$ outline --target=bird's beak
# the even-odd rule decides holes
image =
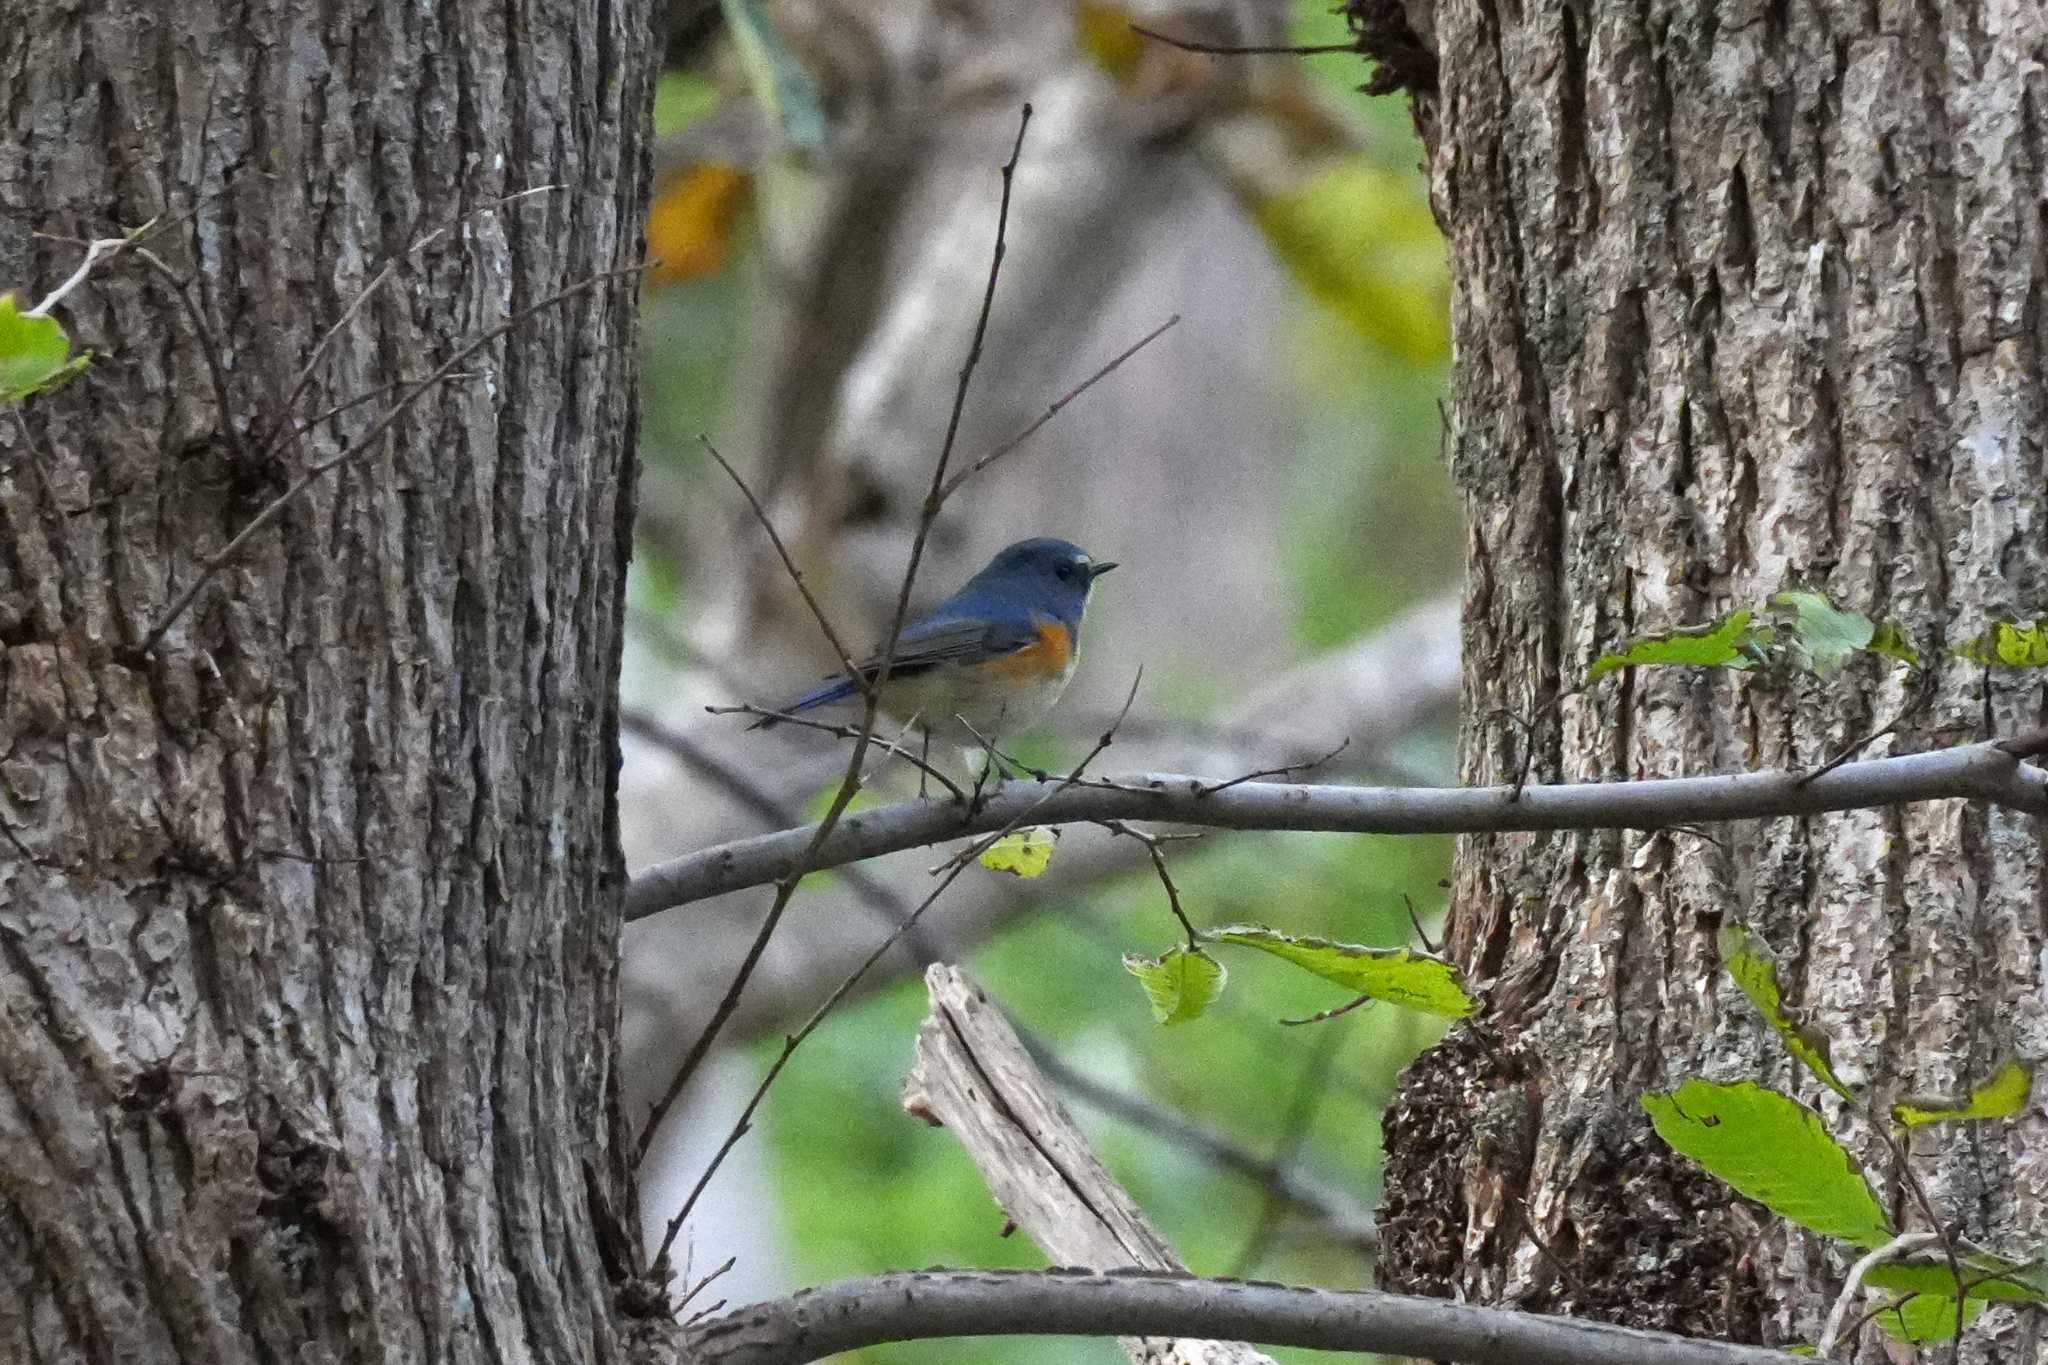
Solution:
[[[1089,571],[1089,577],[1091,582],[1095,579],[1118,567],[1118,561],[1107,561],[1093,564]]]

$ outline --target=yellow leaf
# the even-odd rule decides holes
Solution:
[[[1121,83],[1128,83],[1139,65],[1147,40],[1131,28],[1132,14],[1122,7],[1093,0],[1079,0],[1075,8],[1077,36],[1081,50],[1098,65]]]
[[[1007,872],[1022,878],[1036,878],[1047,870],[1060,834],[1058,827],[1027,827],[1012,832],[997,841],[980,855],[979,861],[991,870]]]
[[[1317,173],[1296,187],[1254,195],[1254,217],[1295,279],[1314,298],[1340,315],[1365,337],[1416,364],[1436,363],[1449,353],[1449,278],[1445,245],[1426,200],[1409,178],[1356,156]]]

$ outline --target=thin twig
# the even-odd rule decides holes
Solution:
[[[1432,957],[1440,954],[1439,944],[1433,941],[1423,926],[1413,900],[1407,893],[1403,891],[1402,898],[1415,935]]]
[[[706,434],[699,433],[698,441],[737,487],[773,546],[791,580],[836,654],[849,681],[865,695],[872,686],[859,668],[811,590],[759,499],[738,471],[717,449]]]
[[[1933,1233],[1939,1240],[1943,1255],[1954,1282],[1960,1286],[1965,1281],[1955,1235],[1935,1205],[1902,1143],[1875,1113],[1868,1116],[1872,1127],[1889,1149],[1896,1169],[1923,1212]],[[1964,1325],[1965,1296],[1959,1292],[1957,1300],[1957,1330],[1952,1342],[1952,1358],[1959,1347]]]
[[[1536,703],[1528,717],[1505,706],[1494,708],[1480,717],[1479,724],[1483,726],[1494,719],[1505,719],[1513,723],[1523,736],[1523,750],[1512,786],[1513,798],[1518,801],[1533,767],[1539,725],[1553,714],[1571,692],[1559,690],[1546,701]]]
[[[1234,45],[1208,44],[1176,37],[1132,22],[1128,28],[1142,36],[1181,50],[1203,55],[1228,56],[1272,55],[1320,55],[1340,53],[1359,54],[1362,50],[1357,42],[1295,45]]]
[[[199,341],[219,415],[219,426],[238,467],[246,472],[254,467],[235,421],[235,413],[222,363],[224,350],[211,328],[200,305],[188,295],[185,282],[156,253],[137,245],[135,255],[158,273],[185,313]]]
[[[620,721],[622,729],[659,748],[721,788],[742,805],[778,826],[799,817],[792,807],[774,797],[748,773],[719,758],[685,734],[671,730],[650,715],[630,710],[621,713]],[[911,906],[861,867],[848,867],[839,875],[858,900],[877,912],[891,925],[903,923]],[[921,963],[936,959],[937,946],[918,933],[909,937],[910,950]]]
[[[753,1116],[775,1081],[799,1047],[893,946],[915,927],[924,914],[965,870],[965,859],[953,867],[896,930],[892,931],[839,985],[795,1033],[786,1038],[784,1046],[667,1228],[654,1260],[657,1272],[680,1230],[724,1160],[751,1127]],[[1115,725],[1111,726],[1071,772],[1067,781],[1078,781],[1089,764],[1114,742]],[[1013,819],[1010,824],[979,843],[982,850],[1028,821],[1033,811],[1028,808]],[[1124,709],[1126,714],[1137,690],[1135,679]],[[1065,786],[1063,782],[1043,799],[1047,799]]]
[[[1376,997],[1368,994],[1359,996],[1342,1004],[1302,1018],[1283,1018],[1276,1021],[1283,1026],[1295,1027],[1323,1022],[1340,1017],[1371,1003]]]
[[[807,715],[742,703],[721,706],[713,705],[706,706],[707,713],[715,715],[742,714],[794,725],[844,738],[857,738],[863,732],[860,726],[848,723],[824,721]],[[876,736],[869,742],[887,753],[903,759],[922,773],[946,787],[957,802],[965,803],[968,795],[939,768],[924,757],[912,752],[899,741],[892,741]]]
[[[1283,777],[1314,770],[1328,763],[1346,750],[1352,741],[1347,736],[1335,747],[1320,757],[1312,760],[1251,771],[1237,777],[1205,786],[1200,790],[1199,795],[1208,796],[1253,781],[1271,777]]]
[[[683,1296],[674,1304],[671,1314],[679,1312],[707,1287],[735,1267],[737,1258],[729,1257],[726,1261],[687,1289]]]
[[[921,512],[891,622],[875,673],[867,707],[871,716],[881,691],[890,677],[901,633],[906,623],[910,598],[931,528],[945,500],[948,468],[958,435],[973,374],[979,363],[1006,249],[1006,233],[1015,172],[1033,111],[1030,102],[1022,105],[1017,133],[1009,159],[1000,167],[1001,187],[997,227],[987,280],[970,347],[959,373],[945,433]]]
[[[1053,402],[1027,426],[948,479],[940,491],[941,500],[947,499],[962,484],[1020,446],[1056,416],[1060,411],[1180,322],[1181,316],[1175,313]]]
[[[1880,1265],[1895,1260],[1912,1251],[1941,1240],[1940,1234],[1924,1231],[1902,1233],[1858,1259],[1851,1268],[1848,1276],[1827,1317],[1815,1351],[1817,1357],[1824,1360],[1830,1356],[1840,1338],[1839,1333],[1849,1308],[1869,1272]]]
[[[1882,737],[1895,731],[1933,698],[1935,673],[1931,670],[1923,670],[1919,674],[1912,694],[1897,713],[1883,725],[1846,744],[1834,757],[1806,776],[1802,781],[1809,782],[1823,776],[1856,757],[1869,745]]]
[[[152,219],[134,232],[123,237],[96,239],[86,242],[83,258],[73,274],[61,283],[22,316],[35,318],[47,316],[52,308],[89,277],[98,261],[133,245],[157,220]]]
[[[546,311],[611,280],[644,272],[649,267],[642,264],[599,272],[534,303],[477,336],[429,375],[408,389],[356,443],[330,459],[310,466],[286,491],[260,511],[227,545],[203,562],[195,578],[143,637],[137,652],[148,653],[193,602],[207,582],[261,531],[277,518],[294,499],[320,477],[353,461],[371,449],[430,387],[443,381],[477,352]]]
[[[392,259],[361,289],[316,344],[276,412],[269,428],[256,444],[259,455],[266,456],[273,452],[299,398],[311,380],[322,356],[375,292],[392,278],[403,261],[473,217],[528,197],[561,189],[561,185],[546,185],[513,193],[480,205],[461,214],[454,222],[425,234]],[[285,435],[293,439],[307,428],[299,426]]]
[[[339,415],[363,404],[421,381],[407,377],[367,390],[352,397],[338,402],[322,412],[291,428],[285,434],[285,438],[294,440]],[[479,373],[458,373],[442,376],[438,382],[466,382],[480,377]]]
[[[1113,835],[1128,836],[1140,842],[1145,848],[1168,898],[1169,908],[1184,932],[1189,951],[1194,952],[1200,950],[1200,937],[1186,914],[1176,885],[1171,876],[1161,845],[1166,836],[1157,836],[1138,830],[1118,819],[1098,822]]]

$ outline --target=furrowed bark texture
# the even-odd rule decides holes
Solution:
[[[2041,672],[1988,671],[1946,653],[1993,618],[2048,614],[2048,323],[2043,313],[2048,11],[2028,0],[1965,7],[1654,3],[1501,4],[1446,0],[1433,15],[1441,88],[1419,108],[1457,280],[1454,454],[1469,513],[1463,779],[1512,780],[1526,737],[1497,707],[1535,719],[1534,780],[1584,780],[1821,763],[1906,702],[1905,672],[1866,658],[1830,679],[1681,669],[1626,671],[1542,706],[1629,636],[1711,619],[1787,587],[1811,587],[1907,630],[1933,667],[1931,701],[1872,754],[2026,728],[2048,715]],[[2038,820],[1954,801],[1677,833],[1468,837],[1458,857],[1450,950],[1492,987],[1510,1069],[1455,1041],[1419,1062],[1389,1116],[1385,1285],[1753,1340],[1812,1339],[1844,1263],[1677,1159],[1649,1131],[1638,1096],[1691,1075],[1764,1078],[1814,1101],[1871,1167],[1902,1221],[1917,1222],[1875,1137],[1797,1068],[1719,972],[1714,933],[1725,917],[1751,923],[1782,957],[1788,997],[1833,1044],[1836,1067],[1886,1101],[1908,1092],[1957,1093],[2008,1056],[2048,1057],[2043,995],[2044,839]],[[2012,1122],[1921,1131],[1911,1150],[1947,1215],[1971,1237],[2025,1253],[2048,1231],[2048,1120],[2037,1103]],[[1965,1359],[2038,1360],[2038,1319],[1994,1309],[1974,1331]]]
[[[366,434],[397,394],[381,392],[299,438],[264,444],[314,347],[388,262],[397,272],[338,329],[289,421],[427,374],[468,340],[577,280],[639,259],[650,48],[642,1],[433,6],[356,0],[172,6],[103,0],[0,27],[0,282],[32,299],[72,270],[84,239],[168,216],[148,250],[108,259],[57,311],[97,359],[68,387],[0,415],[0,1353],[6,1361],[619,1360],[628,1335],[611,1284],[631,1254],[605,1238],[631,1187],[613,1117],[618,889],[615,688],[635,423],[635,282],[621,277],[536,316],[426,395],[366,457],[318,481],[207,586],[153,652],[138,648],[174,596],[298,474]]]

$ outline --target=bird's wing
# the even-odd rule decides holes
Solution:
[[[898,640],[890,673],[905,676],[943,663],[1004,653],[1036,641],[1037,633],[1029,624],[996,623],[977,618],[927,619],[903,630]],[[862,674],[871,676],[880,669],[879,653],[859,664]]]
[[[928,618],[904,629],[896,643],[890,677],[905,679],[951,661],[1000,655],[1038,642],[1038,629],[1030,622],[993,622],[973,617]],[[848,698],[860,690],[842,674],[827,681],[778,709],[794,713]],[[863,677],[870,680],[880,671],[879,653],[856,664]],[[758,728],[773,724],[772,718],[756,722]]]

